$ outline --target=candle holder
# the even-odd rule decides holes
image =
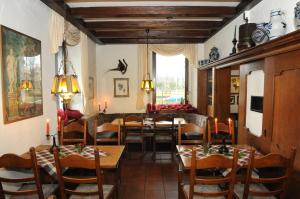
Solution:
[[[229,134],[227,133],[222,132],[218,132],[218,134],[216,134],[216,138],[218,139],[222,139],[222,144],[220,148],[219,149],[219,153],[221,154],[225,154],[229,153],[229,150],[227,146],[226,145],[226,137],[227,139]]]
[[[57,147],[59,151],[59,148],[56,144],[56,135],[58,134],[52,134],[54,135],[47,134],[49,135],[45,135],[47,136],[47,140],[50,140],[50,137],[52,137],[52,145],[49,150],[50,153],[53,153],[54,148]]]

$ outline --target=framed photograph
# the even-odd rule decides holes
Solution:
[[[0,30],[0,44],[2,68],[2,96],[3,106],[4,122],[5,124],[14,122],[38,116],[43,114],[42,79],[41,52],[41,41],[1,25]]]
[[[114,78],[114,97],[129,97],[129,78]]]
[[[230,98],[230,105],[235,105],[235,95],[231,95]]]
[[[94,99],[94,78],[93,77],[89,77],[88,84],[89,92],[88,99]]]
[[[231,76],[231,93],[239,93],[240,79],[240,77],[238,76]]]

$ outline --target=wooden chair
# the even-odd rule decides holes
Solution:
[[[154,122],[154,128],[153,147],[153,158],[156,158],[156,151],[157,153],[156,147],[158,143],[169,143],[171,147],[171,156],[173,160],[173,152],[175,148],[175,135],[174,121],[174,117],[166,115],[159,115],[153,118]]]
[[[5,199],[5,195],[9,195],[12,198],[33,199],[37,198],[42,199],[49,197],[57,188],[57,185],[53,184],[41,184],[40,175],[37,163],[36,156],[34,148],[30,148],[30,153],[31,159],[26,159],[14,154],[6,154],[0,157],[0,169],[1,167],[0,176],[0,198]]]
[[[201,127],[197,125],[192,123],[188,123],[184,125],[181,125],[181,123],[179,123],[178,130],[178,145],[187,144],[201,144],[205,143],[206,137],[206,127]]]
[[[86,145],[87,137],[87,122],[86,120],[82,121],[83,120],[77,120],[65,125],[64,126],[64,121],[62,121],[61,126],[60,139],[60,143],[61,145],[70,144],[81,144]]]
[[[97,122],[98,124],[98,120],[95,120],[94,123],[94,145],[96,145],[99,143],[117,143],[119,146],[121,143],[121,136],[120,125],[114,125],[110,123],[105,123],[101,125],[98,128]]]
[[[283,158],[280,154],[276,154],[272,153],[265,156],[256,158],[255,155],[255,150],[251,151],[249,163],[247,171],[246,181],[245,184],[236,184],[235,189],[235,198],[245,199],[249,198],[254,199],[262,198],[271,199],[276,199],[278,195],[282,199],[286,198],[287,182],[292,170],[296,153],[296,149],[292,149],[291,153],[290,158]],[[261,169],[266,167],[267,169],[274,168],[279,169],[280,167],[283,171],[283,173],[279,172],[275,172],[277,173],[276,177],[272,176],[264,177],[266,176],[260,177],[254,177],[252,174],[254,169]],[[277,187],[271,190],[270,190],[263,184],[273,185],[277,184]]]
[[[100,162],[99,151],[96,147],[94,151],[95,155],[95,159],[88,159],[78,154],[71,155],[63,158],[59,158],[58,148],[54,148],[54,154],[55,162],[60,190],[60,198],[65,199],[68,197],[65,195],[70,195],[71,199],[83,198],[85,196],[91,199],[95,198],[104,199],[113,198],[116,189],[114,185],[103,185],[103,175],[100,168]],[[63,175],[63,169],[65,168],[88,169],[96,171],[96,176],[79,176],[81,177],[73,176],[69,176]],[[75,184],[79,185],[73,190],[65,187],[67,183]]]
[[[229,129],[229,125],[224,123],[217,123],[218,127],[218,131],[219,133],[223,133],[228,134],[227,138],[225,140],[226,144],[235,144],[235,136],[234,127],[232,124],[231,129],[231,133],[230,135]],[[224,141],[222,139],[218,138],[216,133],[215,130],[215,126],[212,120],[208,120],[208,143],[215,144],[220,144]]]
[[[144,130],[143,117],[136,116],[134,115],[129,115],[131,116],[124,117],[123,120],[123,124],[124,140],[126,147],[127,152],[128,150],[128,145],[131,144],[141,144],[143,155],[145,151],[145,139]]]
[[[192,153],[189,185],[185,185],[181,183],[182,179],[181,174],[179,175],[180,189],[186,199],[197,199],[212,198],[216,199],[225,198],[232,199],[233,195],[234,185],[236,176],[238,155],[238,150],[234,150],[233,158],[228,158],[222,155],[211,155],[207,157],[201,159],[197,159],[195,150],[193,150]],[[196,170],[200,170],[215,169],[231,169],[231,172],[225,176],[196,176]],[[227,186],[223,186],[221,190],[220,185],[225,185],[223,184],[227,184]],[[179,171],[180,173],[183,171]]]

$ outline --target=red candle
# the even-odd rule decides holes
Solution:
[[[46,135],[49,136],[50,130],[50,122],[48,118],[46,121]]]
[[[215,118],[215,133],[218,133],[218,120],[219,119]]]
[[[232,121],[230,117],[228,120],[229,134],[232,134]]]
[[[61,118],[61,116],[58,116],[58,123],[57,127],[58,125],[58,130],[60,130]]]

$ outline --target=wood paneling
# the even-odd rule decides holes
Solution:
[[[197,108],[199,113],[205,115],[207,115],[207,74],[207,70],[198,70],[198,79],[197,98]]]
[[[186,38],[178,39],[180,38],[175,39],[161,38],[159,39],[149,39],[149,44],[170,44],[179,43],[177,44],[183,43],[181,44],[190,43],[201,43],[205,40],[204,39],[190,38]],[[147,39],[129,38],[122,39],[116,38],[105,38],[107,39],[102,39],[100,40],[106,44],[145,44],[147,43]]]
[[[230,95],[231,73],[231,69],[229,66],[228,68],[220,69],[215,70],[215,74],[214,99],[213,103],[214,105],[214,116],[218,118],[220,122],[226,122],[227,120],[230,116]]]
[[[212,6],[153,6],[130,6],[126,7],[89,7],[71,8],[71,14],[76,17],[88,19],[89,18],[111,18],[116,17],[120,18],[137,17],[166,17],[170,18],[175,17],[230,17],[236,14],[236,10],[234,7]]]

